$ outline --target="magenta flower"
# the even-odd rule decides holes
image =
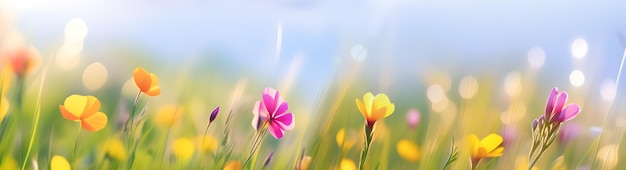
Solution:
[[[271,88],[264,88],[262,95],[262,100],[256,102],[253,111],[254,117],[252,121],[252,125],[255,129],[259,130],[259,126],[263,127],[268,126],[271,134],[277,139],[282,138],[286,130],[292,130],[294,127],[294,120],[293,116],[291,112],[287,112],[288,108],[288,104],[279,94],[279,92]]]
[[[564,106],[567,101],[568,96],[566,91],[559,92],[557,87],[554,87],[549,95],[546,105],[545,118],[549,118],[550,122],[558,122],[562,123],[570,120],[577,116],[581,110],[579,106],[573,103],[568,105],[565,108]]]

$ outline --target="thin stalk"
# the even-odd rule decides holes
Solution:
[[[372,140],[372,136],[373,122],[371,127],[371,129],[368,122],[365,127],[365,137],[366,139],[364,145],[363,151],[362,151],[358,169],[361,170],[365,169],[364,168],[364,165],[368,155],[369,150],[371,145]]]
[[[128,128],[124,130],[127,130],[127,150],[130,152],[132,152],[133,146],[132,148],[133,142],[134,134],[131,133],[135,132],[133,130],[134,119],[135,113],[136,110],[139,97],[140,97],[141,91],[139,91],[136,96],[134,101],[133,108],[130,114],[129,119],[127,122],[127,126]],[[132,154],[128,163],[129,165],[128,169],[132,168],[134,160],[133,161],[134,154]]]
[[[163,164],[165,161],[167,144],[168,144],[168,140],[170,135],[171,128],[168,128],[166,136],[163,147],[162,151],[162,155],[160,167],[159,169],[163,169]]]
[[[253,145],[253,146],[251,149],[250,154],[243,165],[245,167],[255,154],[262,142],[263,138],[267,131],[267,122],[263,124],[262,129],[261,131],[257,133],[257,137],[256,135]],[[254,164],[250,166],[254,167]]]
[[[75,168],[74,166],[77,164],[76,159],[78,158],[76,158],[78,140],[80,135],[80,133],[82,129],[82,124],[79,123],[78,129],[75,142],[73,153],[72,160],[72,166],[74,170]]]
[[[46,67],[42,73],[42,78],[40,82],[38,97],[37,102],[35,119],[33,123],[31,136],[26,154],[22,163],[21,170],[24,170],[27,161],[31,151],[35,136],[37,132],[37,128],[39,121],[41,110],[41,98],[43,86],[47,71],[47,65]],[[1,96],[0,96],[1,99],[3,97]]]
[[[199,150],[199,161],[200,159],[199,167],[200,165],[199,169],[202,169],[202,163],[204,162],[203,160],[204,150],[206,138],[206,136],[208,132],[209,128],[211,124],[211,122],[209,122],[206,127],[204,133],[202,137],[203,139],[202,138],[201,148]]]

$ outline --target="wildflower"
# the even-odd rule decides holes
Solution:
[[[182,116],[183,112],[183,110],[180,106],[176,105],[167,105],[162,107],[161,107],[155,116],[155,123],[160,126],[168,128],[172,126],[180,120]]]
[[[256,102],[253,111],[254,116],[253,119],[252,124],[255,129],[259,129],[258,124],[266,125],[265,124],[269,126],[269,131],[271,135],[278,139],[282,138],[286,130],[291,130],[295,127],[293,115],[291,112],[287,112],[288,108],[288,104],[279,94],[279,92],[271,88],[265,88],[263,91],[263,99]]]
[[[188,160],[193,156],[195,148],[194,143],[192,140],[185,138],[179,138],[181,139],[177,139],[173,144],[173,152],[176,157],[181,160]]]
[[[220,110],[220,108],[218,105],[212,112],[209,118],[209,123],[212,123],[216,118]]]
[[[420,150],[417,144],[409,140],[403,139],[398,142],[396,146],[399,156],[406,160],[410,162],[412,162],[416,161],[420,159]]]
[[[369,148],[371,144],[373,136],[373,129],[374,125],[377,121],[386,117],[392,114],[395,110],[395,106],[385,94],[380,93],[374,96],[370,91],[363,96],[363,101],[357,98],[356,103],[359,110],[366,119],[365,132],[365,142],[364,147],[362,151],[361,158],[359,164],[359,169],[364,169],[364,164],[368,154]]]
[[[581,109],[577,104],[570,104],[564,107],[569,95],[565,91],[559,92],[557,87],[554,87],[549,94],[545,111],[539,118],[534,120],[532,124],[532,137],[533,141],[531,146],[531,150],[529,154],[530,167],[533,167],[542,155],[552,144],[554,140],[556,140],[560,130],[561,124],[574,118],[580,113]]]
[[[50,165],[51,170],[71,170],[71,168],[70,164],[66,158],[62,156],[58,155],[54,155],[51,160],[51,167]]]
[[[21,46],[19,47],[15,47],[15,49],[10,50],[5,54],[8,58],[10,62],[10,65],[13,71],[17,76],[19,78],[23,78],[27,74],[33,71],[39,65],[40,55],[37,49],[33,46],[27,47]]]
[[[355,161],[353,161],[349,159],[342,159],[340,165],[340,170],[356,170],[356,166],[354,162]]]
[[[161,90],[158,84],[159,81],[157,77],[153,73],[149,73],[145,70],[142,68],[136,68],[134,71],[133,79],[134,79],[136,86],[140,89],[140,93],[143,93],[149,96],[156,96],[160,94]]]
[[[568,95],[566,91],[559,92],[557,87],[554,87],[550,93],[547,101],[546,106],[545,117],[551,121],[549,122],[565,122],[570,120],[577,116],[581,110],[577,104],[570,104],[565,107],[564,106],[568,99]]]
[[[387,117],[393,113],[395,109],[395,104],[391,103],[386,94],[380,93],[374,96],[370,91],[363,96],[363,101],[357,98],[356,103],[359,110],[365,118],[368,126],[372,129],[375,122],[386,117]]]
[[[240,170],[242,169],[242,165],[241,162],[237,161],[231,161],[226,164],[226,166],[222,169],[225,170]]]
[[[10,104],[8,100],[5,96],[0,96],[0,123],[2,122],[7,113],[9,109]]]
[[[4,169],[2,170],[8,169],[19,169],[18,163],[17,162],[13,157],[6,155],[5,154],[3,159],[2,157],[2,162],[0,164],[0,169]]]
[[[482,158],[500,157],[503,154],[504,148],[500,146],[503,142],[503,138],[499,135],[493,133],[488,135],[488,136],[481,140],[475,135],[471,134],[468,141],[470,148],[471,158],[472,164],[472,168],[476,168],[477,165]]]
[[[355,143],[355,141],[350,138],[346,138],[346,135],[344,127],[337,132],[336,139],[336,141],[339,147],[343,149],[344,152],[350,149]]]
[[[416,128],[420,120],[420,114],[419,110],[415,109],[412,109],[408,111],[406,117],[408,126],[413,129]]]
[[[105,142],[104,150],[106,155],[109,157],[119,161],[122,161],[127,159],[127,153],[123,144],[121,140],[116,138],[114,139],[110,139]]]
[[[203,135],[205,136],[198,136],[197,140],[198,146],[201,146],[201,148],[199,148],[201,152],[214,151],[216,150],[219,145],[219,144],[218,140],[217,140],[211,136],[207,135]]]
[[[108,120],[106,115],[99,111],[101,104],[97,98],[93,96],[86,96],[78,95],[74,94],[66,98],[63,105],[59,105],[59,108],[63,117],[66,119],[79,122],[81,123],[81,127],[91,132],[99,131],[105,127]]]
[[[308,170],[309,167],[311,162],[312,158],[311,156],[304,156],[300,162],[299,167],[298,166],[297,170]]]

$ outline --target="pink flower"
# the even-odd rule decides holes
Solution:
[[[262,100],[256,102],[253,111],[254,117],[252,121],[252,126],[258,130],[260,125],[263,129],[267,125],[271,134],[277,139],[282,138],[286,130],[292,130],[294,127],[294,120],[293,116],[291,112],[287,112],[288,108],[288,104],[279,94],[279,92],[271,88],[265,88],[263,91]]]
[[[579,106],[573,103],[568,105],[565,108],[564,106],[567,101],[568,96],[566,91],[559,92],[557,87],[554,87],[550,93],[547,101],[546,106],[545,117],[551,121],[549,122],[557,122],[562,123],[570,120],[577,116],[581,110]]]
[[[407,121],[408,124],[410,128],[416,128],[420,120],[420,112],[416,109],[410,109],[407,113],[406,117]]]

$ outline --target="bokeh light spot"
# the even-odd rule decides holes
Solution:
[[[585,78],[585,77],[582,71],[578,70],[575,70],[570,74],[569,79],[570,77],[570,82],[573,86],[578,87],[582,86],[584,84]]]
[[[581,38],[576,38],[572,43],[571,47],[572,55],[576,58],[582,58],[587,54],[588,50],[588,46],[587,41]]]
[[[108,75],[108,73],[106,67],[102,64],[98,62],[90,64],[86,67],[83,73],[82,78],[83,84],[87,89],[92,90],[96,90],[103,86],[107,79]]]
[[[531,67],[536,69],[542,67],[544,63],[546,58],[544,50],[540,47],[534,47],[530,49],[527,55],[527,59],[529,64]]]

